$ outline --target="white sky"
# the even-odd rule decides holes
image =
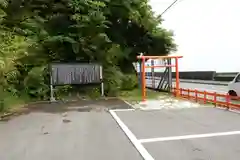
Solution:
[[[240,71],[240,39],[240,0],[179,0],[174,6],[163,15],[164,23],[163,21],[163,26],[167,29],[173,30],[175,35],[174,39],[179,48],[176,54],[185,56],[179,63],[181,71],[211,70],[215,70],[218,72],[231,72]],[[162,13],[174,0],[150,0],[150,3],[154,11],[158,14]]]

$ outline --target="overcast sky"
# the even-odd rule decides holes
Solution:
[[[219,72],[233,72],[240,71],[240,17],[240,0],[179,0],[174,6],[163,15],[164,22],[163,24],[165,28],[173,30],[175,35],[174,39],[178,46],[178,50],[176,54],[185,56],[180,62],[180,70],[184,71],[193,70],[193,71],[200,70],[215,70]],[[174,0],[150,0],[150,3],[154,11],[158,14],[162,13]]]

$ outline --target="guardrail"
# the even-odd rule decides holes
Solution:
[[[180,71],[179,74],[179,78],[182,79],[191,79],[206,80],[213,80],[215,76],[216,72],[214,71],[191,71],[193,72],[188,71],[186,72]],[[163,72],[155,72],[153,73],[155,77],[161,77],[163,74]],[[146,76],[152,76],[152,72],[146,72]],[[176,78],[176,73],[174,72],[172,72],[172,77],[175,78]]]
[[[180,91],[180,97],[183,98],[190,100],[193,100],[197,102],[201,102],[205,104],[210,103],[216,106],[224,107],[228,109],[232,109],[237,110],[235,109],[239,110],[240,108],[240,102],[240,101],[237,101],[240,100],[240,97],[231,96],[228,94],[220,94],[216,92],[199,91],[199,90],[186,89],[180,88],[179,93]],[[172,92],[176,97],[176,88],[174,88],[173,87]],[[239,104],[233,102],[235,99],[236,101],[235,102],[238,102]]]
[[[232,81],[234,78],[238,73],[236,72],[231,72],[227,73],[216,73],[215,78],[214,76],[214,80],[221,81]]]
[[[191,71],[182,72],[180,71],[179,73],[180,79],[191,79],[196,80],[194,79],[203,80],[212,80],[225,82],[228,81],[232,81],[234,78],[238,73],[236,72],[225,72],[221,73],[214,71],[195,71],[189,72]],[[161,77],[163,73],[164,72],[154,72],[154,76],[157,77]],[[146,76],[152,76],[152,72],[146,72]],[[172,72],[172,77],[175,78],[175,72]]]
[[[214,75],[217,77],[229,77],[227,76],[231,77],[235,77],[238,73],[239,72],[224,72],[220,73],[222,72],[218,72]]]
[[[180,82],[187,83],[193,83],[202,84],[215,85],[228,86],[228,84],[229,82],[218,81],[208,80],[202,80],[186,79],[180,79]],[[162,78],[158,77],[153,77],[147,76],[145,77],[147,81],[148,78],[149,80],[158,81]],[[175,79],[173,79],[173,82],[175,82]],[[152,79],[153,78],[155,79]]]

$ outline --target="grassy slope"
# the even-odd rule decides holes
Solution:
[[[142,99],[142,93],[140,89],[134,89],[136,90],[128,91],[122,91],[120,95],[120,99],[121,98],[128,101],[141,101]],[[169,93],[157,92],[158,91],[148,90],[147,88],[146,93],[147,99],[156,99],[160,97],[160,96],[164,94],[168,94]]]

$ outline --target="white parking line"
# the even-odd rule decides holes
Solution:
[[[111,111],[119,112],[132,111],[136,110],[134,109],[115,109]]]
[[[112,116],[121,128],[123,131],[127,136],[132,143],[141,155],[142,156],[144,160],[154,160],[154,159],[148,152],[144,147],[139,141],[136,137],[128,128],[117,115],[114,110],[111,110],[109,111]]]
[[[192,139],[202,138],[213,137],[224,136],[235,135],[239,135],[240,133],[240,131],[231,131],[229,132],[224,132],[212,133],[204,134],[188,135],[181,136],[165,137],[156,138],[144,139],[140,139],[139,142],[142,143],[158,142],[169,141],[179,140]]]

